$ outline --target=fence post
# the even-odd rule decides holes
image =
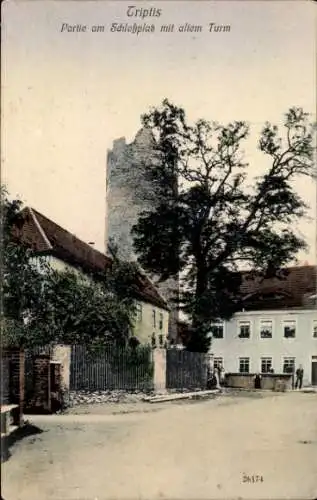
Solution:
[[[71,346],[65,345],[56,345],[53,350],[52,361],[56,362],[61,364],[61,388],[63,392],[63,402],[67,405],[69,401],[70,379],[70,374],[71,352]]]
[[[157,348],[153,350],[154,374],[154,391],[157,393],[162,393],[166,392],[166,349]]]
[[[19,426],[21,426],[24,422],[24,416],[25,392],[25,352],[24,350],[20,350],[19,357]]]

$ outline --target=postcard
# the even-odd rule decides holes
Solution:
[[[316,176],[316,5],[311,1],[120,0],[8,0],[2,4],[1,198],[2,208],[1,433],[2,500],[92,500],[317,499],[316,452],[317,365]]]

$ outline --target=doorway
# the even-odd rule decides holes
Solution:
[[[311,379],[312,383],[313,386],[317,386],[317,356],[312,356],[312,375]]]

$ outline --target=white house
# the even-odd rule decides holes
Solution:
[[[275,373],[284,373],[295,370],[302,364],[304,371],[304,385],[317,385],[317,320],[316,281],[317,275],[315,266],[298,266],[283,270],[284,277],[280,279],[244,279],[242,287],[244,298],[242,311],[235,314],[230,321],[214,324],[212,328],[212,344],[210,349],[216,366],[221,362],[227,373],[267,373],[273,368]]]
[[[22,210],[23,224],[19,229],[17,234],[20,240],[32,248],[35,254],[44,256],[52,268],[60,271],[69,268],[83,275],[91,276],[111,266],[112,259],[78,238],[33,208],[27,207]],[[168,336],[169,314],[169,307],[165,299],[144,272],[140,269],[138,280],[134,295],[137,312],[134,320],[133,335],[137,337],[142,344],[152,343],[154,339],[157,346],[164,345]]]

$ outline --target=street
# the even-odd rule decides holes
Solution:
[[[23,439],[14,446],[11,457],[2,467],[2,496],[4,500],[31,500],[176,499],[285,499],[317,499],[317,394],[291,393],[263,393],[261,398],[251,394],[228,396],[201,402],[173,405],[167,404],[156,411],[112,415],[99,409],[95,414],[91,413],[30,417],[30,422],[44,432]],[[150,410],[155,410],[155,405],[149,405]]]

